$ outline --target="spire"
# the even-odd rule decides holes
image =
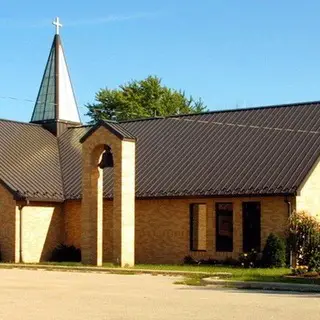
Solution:
[[[56,28],[56,33],[51,48],[47,62],[37,98],[31,120],[31,122],[48,124],[49,123],[53,124],[58,122],[69,123],[80,123],[80,118],[70,78],[61,40],[59,33],[59,30],[62,26],[58,17],[53,22]],[[58,130],[53,130],[55,134],[56,134]]]

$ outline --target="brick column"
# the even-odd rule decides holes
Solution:
[[[82,262],[86,264],[102,265],[103,259],[103,172],[98,167],[99,160],[106,145],[110,146],[113,156],[114,169],[113,206],[113,216],[112,249],[113,262],[122,266],[134,266],[135,244],[135,140],[128,140],[122,139],[115,135],[106,128],[100,126],[86,139],[82,143],[83,162],[82,193],[81,238]]]
[[[113,262],[121,265],[122,266],[134,266],[135,224],[135,142],[129,141],[122,141],[121,146],[121,155],[120,160],[115,163],[114,170],[114,193],[113,216]]]
[[[103,258],[103,182],[103,171],[92,163],[92,158],[102,153],[103,148],[100,147],[93,151],[97,154],[89,154],[91,157],[86,154],[83,160],[83,185],[81,226],[82,230],[81,248],[82,252],[82,262],[86,264],[91,264],[101,266]]]

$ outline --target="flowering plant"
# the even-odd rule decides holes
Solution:
[[[250,252],[246,253],[242,253],[239,257],[239,262],[242,267],[247,268],[251,268],[258,267],[260,263],[261,259],[261,255],[255,250],[253,248]]]

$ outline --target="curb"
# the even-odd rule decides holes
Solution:
[[[217,279],[213,277],[203,278],[202,283],[206,285],[211,285],[228,287],[240,289],[256,289],[261,290],[284,291],[299,292],[310,293],[320,293],[320,285],[304,284],[287,283],[275,282],[265,282],[245,281],[241,281],[225,280]]]

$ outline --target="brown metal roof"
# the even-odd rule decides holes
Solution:
[[[18,122],[5,120],[0,120],[0,179],[7,188],[14,193],[17,198],[27,198],[31,200],[37,200],[64,201],[62,185],[60,164],[57,140],[50,132],[44,129],[39,125]]]
[[[137,138],[136,169],[136,197],[215,196],[294,194],[320,155],[320,102],[311,102],[291,105],[204,113],[200,114],[114,123],[115,130],[122,135]],[[88,133],[92,127],[88,126],[70,128],[58,138],[59,152],[56,138],[45,130],[38,126],[13,122],[0,121],[1,163],[10,163],[0,168],[0,179],[14,190],[30,190],[34,193],[58,194],[62,198],[61,176],[62,172],[64,196],[68,199],[81,198],[81,146],[80,139]],[[112,197],[112,168],[106,168],[104,176],[104,197]],[[28,164],[16,171],[16,156],[21,160],[26,158]],[[4,148],[4,144],[11,147]]]
[[[184,196],[208,196],[293,194],[320,155],[320,102],[293,105],[215,112],[194,115],[178,116],[160,119],[122,122],[121,126],[137,138],[136,197]],[[84,127],[69,130],[60,138],[61,155],[66,198],[79,198],[81,194],[81,147],[78,139],[90,128]],[[112,197],[112,169],[108,168],[105,171],[105,197]]]

